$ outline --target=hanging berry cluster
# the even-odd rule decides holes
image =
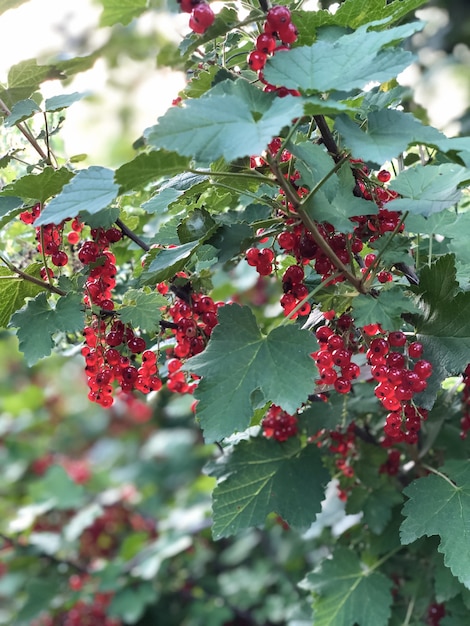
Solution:
[[[414,396],[424,391],[427,386],[427,379],[432,375],[432,364],[423,359],[417,360],[422,355],[423,347],[419,342],[408,342],[406,335],[400,331],[394,331],[375,338],[370,343],[366,355],[368,363],[371,367],[371,375],[377,382],[374,392],[384,408],[391,412],[387,415],[384,431],[390,444],[400,442],[417,443],[422,421],[427,418],[427,410],[416,406],[413,400]]]
[[[71,230],[67,236],[68,243],[72,244],[77,242],[79,238],[78,232],[82,229],[77,220],[64,220],[59,225],[49,224],[36,228],[37,252],[41,255],[46,263],[48,258],[54,267],[60,268],[66,266],[69,261],[69,256],[63,248],[63,241],[64,229],[67,222],[71,221]],[[28,210],[22,211],[19,216],[21,221],[25,224],[30,225],[35,223],[41,213],[41,205],[38,203]],[[45,280],[51,279],[55,276],[53,270],[45,265],[40,272],[41,278]]]
[[[298,431],[297,422],[297,417],[286,412],[279,406],[272,404],[262,421],[262,426],[264,434],[267,438],[272,438],[280,442],[282,442],[296,435]]]
[[[351,389],[351,382],[360,375],[360,367],[350,360],[358,348],[352,326],[354,322],[349,315],[343,314],[336,322],[337,333],[328,325],[321,326],[314,332],[321,348],[312,354],[319,372],[319,379],[315,382],[319,385],[332,386],[338,393],[345,394],[349,393]]]
[[[167,325],[176,342],[173,348],[167,352],[167,366],[168,372],[167,387],[170,391],[180,393],[192,393],[197,385],[194,376],[186,374],[181,369],[185,359],[200,353],[204,350],[213,329],[218,324],[217,310],[223,303],[215,303],[212,298],[200,293],[192,293],[188,294],[183,291],[180,296],[176,296],[174,302],[168,309],[168,314],[172,321]]]
[[[199,34],[203,34],[213,23],[215,19],[215,16],[209,4],[203,0],[178,0],[182,11],[190,14],[189,25],[192,31]]]
[[[287,7],[280,5],[276,5],[268,11],[262,33],[256,38],[256,48],[248,56],[248,64],[250,68],[258,73],[259,80],[265,85],[263,90],[266,92],[275,92],[281,97],[288,95],[300,95],[297,90],[290,90],[284,87],[278,87],[268,83],[264,78],[262,71],[269,57],[273,55],[280,50],[289,49],[290,45],[296,41],[298,36],[297,29],[291,20],[291,12]]]
[[[85,345],[82,349],[86,364],[85,370],[89,389],[88,398],[104,407],[110,407],[113,403],[114,388],[112,383],[117,382],[123,392],[128,393],[137,390],[145,394],[160,389],[162,385],[158,373],[155,353],[147,349],[146,341],[141,337],[136,335],[133,329],[119,320],[118,316],[112,313],[115,307],[112,297],[112,291],[116,284],[116,258],[109,249],[109,245],[120,240],[123,234],[118,228],[102,229],[91,229],[91,239],[83,242],[78,253],[79,260],[86,266],[91,267],[84,288],[84,303],[88,309],[99,308],[99,312],[92,314],[90,324],[84,329]],[[138,355],[142,355],[140,365],[136,362]]]

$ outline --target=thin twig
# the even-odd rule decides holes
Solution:
[[[13,272],[25,280],[41,287],[45,290],[55,294],[63,296],[67,295],[67,293],[61,289],[51,284],[33,276],[23,271],[10,262],[1,255],[0,256],[0,260]]]
[[[150,251],[150,246],[146,243],[140,238],[118,218],[115,223],[125,236],[126,236],[130,239],[146,252]]]
[[[361,280],[357,279],[342,261],[338,257],[326,240],[321,235],[315,222],[303,207],[301,202],[296,193],[289,183],[284,177],[277,164],[274,160],[269,159],[269,164],[275,176],[280,187],[284,190],[287,201],[291,203],[305,226],[318,246],[336,268],[343,274],[344,278],[354,286],[357,291],[363,294],[368,293]]]
[[[52,166],[52,162],[47,154],[41,147],[35,138],[32,134],[27,125],[20,122],[15,124],[15,125],[39,155],[47,164]],[[0,99],[0,108],[7,116],[11,115],[11,111],[3,100]]]

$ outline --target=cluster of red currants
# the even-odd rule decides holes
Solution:
[[[349,393],[351,389],[351,381],[357,378],[360,373],[360,367],[351,360],[353,355],[357,348],[352,330],[353,322],[351,316],[344,314],[336,321],[337,333],[328,325],[321,326],[316,330],[315,335],[319,343],[319,350],[311,354],[316,364],[319,372],[319,378],[315,383],[319,385],[332,386],[338,393],[345,394]]]
[[[275,260],[275,256],[273,250],[270,248],[264,248],[260,249],[253,247],[246,250],[246,258],[247,262],[250,266],[255,267],[260,276],[269,276],[273,271],[273,264]]]
[[[59,225],[49,224],[36,228],[37,252],[45,257],[49,257],[52,264],[56,267],[64,267],[69,262],[69,255],[62,249],[63,241],[63,233],[66,221],[62,221]],[[35,223],[41,212],[41,204],[36,204],[29,210],[22,211],[19,217],[22,222],[29,225]],[[41,278],[44,280],[55,277],[51,268],[43,267],[41,270]],[[75,243],[72,236],[75,234],[76,220],[72,220],[72,230],[68,235],[69,243]]]
[[[86,306],[90,307],[94,305],[105,311],[111,311],[115,308],[112,299],[112,290],[116,284],[115,278],[117,271],[115,263],[116,261],[114,254],[109,250],[109,244],[118,242],[122,237],[122,233],[120,229],[116,228],[111,228],[106,230],[99,228],[91,230],[92,239],[84,241],[79,249],[78,256],[79,260],[85,265],[90,265],[91,267],[84,289],[84,302]]]
[[[84,333],[86,345],[81,349],[86,363],[85,369],[88,379],[89,392],[88,399],[106,408],[110,407],[114,401],[113,395],[114,391],[113,382],[117,382],[123,392],[130,393],[135,389],[147,395],[150,391],[157,391],[163,386],[158,374],[156,353],[146,349],[146,343],[143,338],[136,336],[132,328],[113,317],[110,322],[95,315],[91,324],[84,329]],[[137,354],[141,354],[141,364],[137,366],[136,359]]]
[[[176,340],[176,344],[166,355],[170,358],[167,362],[168,376],[167,387],[170,391],[180,393],[192,393],[197,385],[194,375],[189,375],[182,371],[183,360],[200,353],[204,350],[213,329],[218,324],[217,309],[224,303],[215,303],[212,298],[203,294],[194,292],[186,297],[175,297],[174,303],[169,307],[168,312],[172,320],[170,331]]]
[[[213,23],[215,19],[215,16],[209,4],[203,0],[178,0],[181,10],[186,13],[190,13],[189,26],[194,33],[203,34]]]
[[[264,78],[262,71],[269,56],[274,55],[277,51],[289,49],[290,44],[294,43],[297,39],[298,33],[297,29],[291,20],[291,12],[286,6],[276,5],[268,11],[262,33],[257,37],[255,49],[248,56],[248,64],[250,68],[258,73],[259,80],[265,85],[264,91],[269,92],[275,92],[281,97],[291,94],[296,96],[300,95],[298,91],[294,90],[290,90],[283,86],[279,87],[268,83]]]
[[[298,431],[297,424],[297,417],[286,412],[279,406],[272,404],[262,421],[263,434],[268,438],[272,438],[280,442],[283,442],[296,435]]]
[[[115,257],[109,249],[109,245],[122,239],[122,231],[117,228],[103,229],[91,229],[92,240],[84,241],[79,250],[78,257],[83,264],[91,266],[84,288],[84,302],[87,307],[99,307],[100,312],[92,315],[92,321],[83,331],[86,345],[81,350],[87,364],[85,368],[90,390],[88,398],[104,407],[113,405],[114,381],[118,383],[122,391],[128,393],[135,389],[145,394],[161,389],[162,383],[158,375],[156,354],[148,349],[144,339],[136,335],[133,329],[119,320],[117,316],[112,314],[114,307],[112,291],[116,284],[115,278],[117,271],[115,264]],[[141,354],[141,365],[136,367],[136,356]]]
[[[296,319],[298,315],[303,316],[310,314],[311,306],[309,302],[305,300],[308,295],[308,288],[303,284],[304,276],[304,271],[302,266],[298,265],[292,265],[287,268],[282,277],[282,284],[284,295],[281,297],[280,302],[286,316],[290,315],[292,319]]]
[[[469,429],[470,431],[470,363],[466,368],[463,375],[463,379],[464,387],[462,391],[462,405],[463,415],[460,422],[461,429],[461,433],[460,435],[462,439],[466,439]]]
[[[384,430],[387,440],[391,444],[404,441],[413,444],[417,442],[422,420],[427,419],[427,410],[416,406],[413,401],[414,396],[424,391],[427,386],[427,379],[432,375],[432,364],[421,358],[423,347],[418,341],[409,342],[405,334],[399,330],[372,339],[366,353],[367,360],[371,368],[371,375],[377,382],[374,393],[384,408],[391,412],[387,416]]]

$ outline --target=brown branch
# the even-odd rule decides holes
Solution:
[[[323,143],[335,161],[339,161],[342,157],[340,151],[331,131],[329,128],[324,116],[322,115],[317,115],[313,117],[316,123],[322,139]]]
[[[284,177],[277,164],[274,160],[270,159],[269,164],[273,173],[275,176],[280,187],[284,190],[286,198],[292,205],[315,242],[322,251],[329,259],[334,266],[342,273],[346,280],[352,284],[359,293],[368,293],[361,280],[357,278],[339,258],[334,251],[320,233],[315,222],[305,210],[295,191],[290,184]]]
[[[67,293],[61,289],[51,284],[24,272],[11,263],[6,259],[0,255],[0,260],[13,272],[25,280],[43,288],[43,289],[61,296],[67,295]]]

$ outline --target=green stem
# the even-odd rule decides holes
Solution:
[[[328,180],[331,176],[337,172],[349,158],[349,154],[345,154],[335,165],[315,186],[308,194],[308,195],[303,198],[302,202],[307,203],[320,189]]]
[[[383,248],[377,255],[374,261],[366,270],[362,278],[362,282],[365,284],[370,284],[373,280],[378,271],[379,267],[379,263],[381,258],[387,249],[390,245],[393,239],[398,233],[403,223],[408,216],[409,212],[407,211],[402,215],[400,220],[392,232],[386,244]]]
[[[209,178],[216,177],[214,178],[220,177],[245,178],[243,179],[255,180],[259,182],[265,182],[271,184],[275,184],[276,181],[260,173],[234,172],[216,172],[200,170],[190,168],[186,171],[198,175],[206,176]]]
[[[405,617],[405,621],[403,622],[403,626],[409,626],[411,620],[415,605],[415,596],[413,596],[410,601],[407,608],[407,612]]]
[[[24,136],[30,144],[36,151],[39,155],[48,165],[52,165],[51,161],[47,154],[38,143],[26,124],[19,122],[15,124],[18,129]],[[11,115],[11,111],[8,107],[3,100],[0,99],[0,108],[7,116]]]
[[[280,322],[279,326],[285,325],[292,317],[304,304],[324,287],[332,280],[341,275],[341,273],[337,272],[323,281],[312,290],[301,300],[297,304],[293,310]]]
[[[428,471],[438,476],[444,480],[451,485],[454,490],[458,490],[458,488],[456,484],[449,478],[438,470],[427,464],[423,463],[422,462],[421,467],[422,467]]]

